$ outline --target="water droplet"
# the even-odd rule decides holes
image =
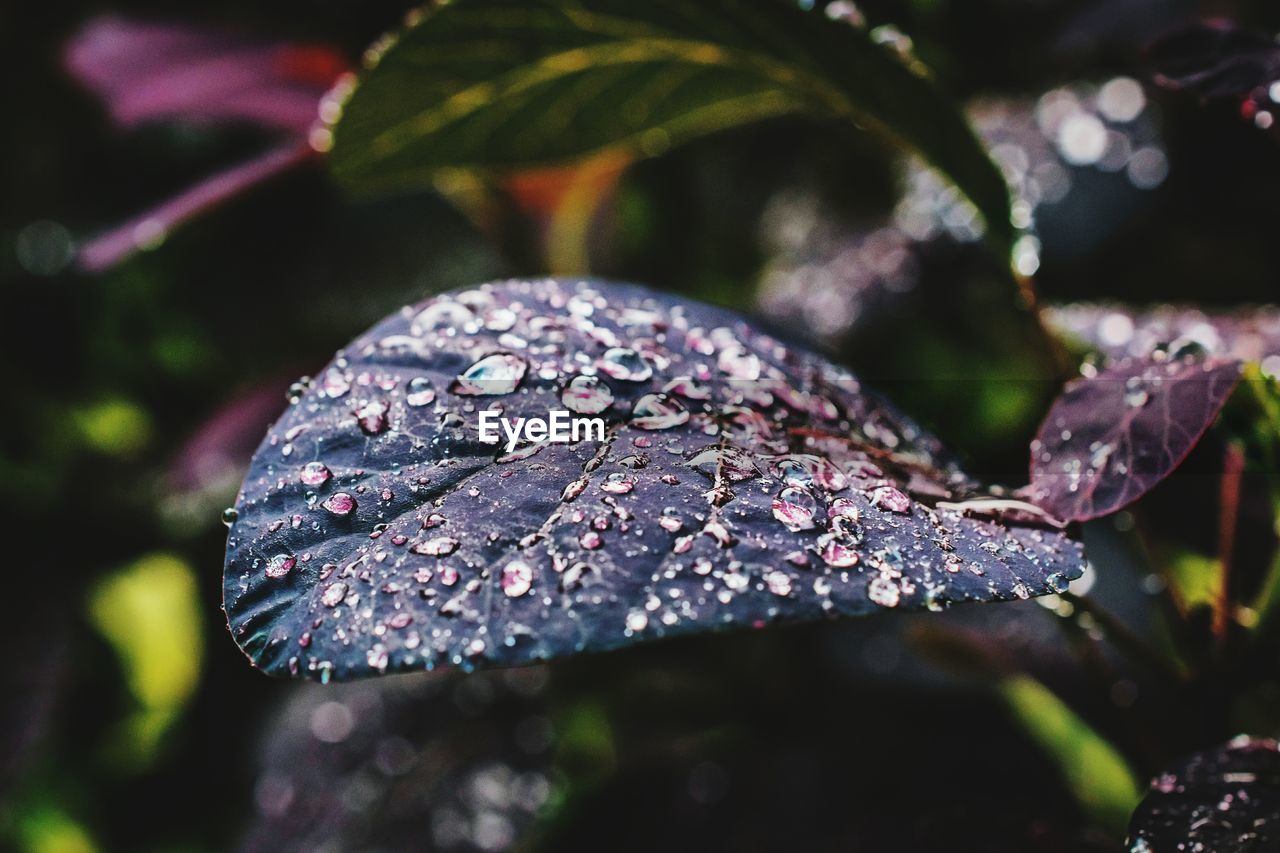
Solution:
[[[752,381],[759,379],[761,372],[761,366],[759,358],[740,346],[724,348],[717,361],[717,367],[731,378]]]
[[[458,540],[451,537],[435,537],[424,541],[418,542],[411,546],[411,550],[415,553],[432,556],[445,556],[454,552],[460,544]]]
[[[270,578],[280,578],[286,575],[296,564],[296,558],[290,554],[277,554],[269,559],[266,566],[265,571],[266,576]]]
[[[323,606],[331,608],[336,606],[343,601],[347,593],[347,585],[342,582],[336,582],[327,586],[322,594],[321,603]]]
[[[637,400],[633,408],[631,424],[637,428],[647,430],[662,430],[672,428],[687,423],[690,417],[688,410],[675,398],[663,393],[645,394]]]
[[[366,435],[377,435],[385,431],[388,427],[388,416],[389,406],[385,401],[375,400],[366,403],[356,410],[355,414],[360,428]]]
[[[816,502],[812,495],[804,489],[793,487],[788,487],[779,492],[772,502],[772,510],[774,517],[780,521],[791,531],[799,531],[813,528]]]
[[[327,511],[336,516],[344,516],[348,515],[356,509],[357,505],[356,499],[350,494],[345,492],[337,492],[325,500],[322,505]]]
[[[634,349],[618,347],[614,347],[607,350],[597,362],[599,370],[612,378],[624,381],[637,382],[648,380],[653,374],[652,368],[642,355]]]
[[[312,382],[311,377],[303,376],[297,381],[291,384],[287,390],[286,395],[286,399],[290,405],[298,403],[311,386]]]
[[[419,407],[427,405],[433,402],[436,396],[430,381],[427,377],[421,376],[411,379],[407,384],[405,401],[408,406]]]
[[[673,507],[665,507],[662,511],[658,524],[665,530],[669,532],[677,532],[682,529],[683,523],[678,510]]]
[[[900,601],[901,589],[896,581],[886,575],[881,574],[870,580],[867,586],[867,595],[870,600],[880,606],[888,608],[896,607]]]
[[[589,375],[579,375],[574,377],[562,391],[561,399],[566,408],[578,414],[593,415],[604,411],[614,402],[614,396],[609,386],[597,376]]]
[[[871,493],[870,501],[873,506],[900,514],[907,514],[911,512],[912,500],[903,492],[892,485],[884,485],[874,489]]]
[[[631,632],[638,632],[644,630],[648,624],[648,615],[641,610],[632,610],[626,617],[625,622],[627,630]]]
[[[601,547],[603,543],[602,537],[593,529],[582,534],[579,540],[581,546],[586,549],[591,550],[595,550]]]
[[[526,562],[519,560],[514,560],[504,567],[501,574],[500,583],[504,594],[511,598],[515,598],[525,595],[531,589],[533,577],[533,570]]]
[[[519,356],[509,353],[495,353],[479,360],[466,369],[455,381],[450,389],[453,393],[463,396],[501,395],[513,392],[519,385],[527,369],[527,362]]]
[[[337,368],[329,368],[322,379],[321,388],[325,395],[332,399],[340,398],[350,390],[351,384],[345,373]]]
[[[331,476],[331,471],[324,463],[317,461],[307,463],[302,469],[300,476],[300,480],[304,485],[315,487],[321,486],[327,482]]]
[[[619,472],[615,472],[608,475],[605,481],[600,487],[602,491],[612,494],[626,494],[632,491],[635,484],[634,480]]]
[[[461,329],[475,320],[475,315],[467,306],[447,298],[442,298],[425,307],[412,321],[410,329],[413,334],[421,335],[429,331],[445,328]]]
[[[749,455],[741,449],[731,446],[710,445],[695,451],[684,463],[714,480],[721,476],[733,482],[739,482],[759,476],[759,471]]]
[[[223,510],[221,514],[222,523],[229,528],[233,525],[238,518],[238,511],[233,507],[228,507]]]
[[[1126,381],[1124,399],[1126,405],[1132,408],[1139,408],[1145,405],[1149,400],[1149,395],[1147,391],[1143,386],[1143,381],[1141,377],[1133,376]]]
[[[764,579],[769,591],[775,595],[782,596],[787,596],[791,593],[792,587],[791,578],[787,573],[776,570],[766,574]]]

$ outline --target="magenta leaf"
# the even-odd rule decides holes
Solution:
[[[1110,514],[1138,499],[1179,466],[1217,416],[1239,380],[1240,364],[1233,360],[1157,354],[1150,357],[1123,360],[1093,376],[1080,378],[1069,383],[1054,403],[1031,447],[1031,499],[1063,520],[1082,521]]]
[[[342,679],[442,665],[516,664],[666,636],[893,609],[940,609],[953,602],[1015,599],[1058,591],[1083,570],[1080,547],[1055,529],[974,516],[957,504],[976,489],[930,437],[841,368],[766,334],[730,312],[628,286],[545,280],[498,283],[442,296],[395,313],[340,352],[267,434],[244,481],[228,543],[223,599],[233,635],[255,664],[273,674]],[[521,440],[511,447],[480,441],[480,413],[546,418],[556,409],[604,419],[605,439],[586,435],[571,443]]]
[[[1170,850],[1194,850],[1223,852],[1275,850],[1280,843],[1280,748],[1274,740],[1241,735],[1220,747],[1195,754],[1175,768],[1156,777],[1130,820],[1128,848],[1133,853]]]
[[[112,17],[93,20],[67,44],[65,59],[68,70],[84,85],[103,99],[115,121],[125,128],[154,120],[180,120],[213,122],[244,121],[304,137],[317,119],[320,99],[346,69],[346,62],[338,51],[325,46],[275,42],[177,25],[140,23]]]
[[[319,121],[322,99],[347,68],[341,53],[326,46],[273,42],[175,25],[145,24],[114,18],[92,20],[66,47],[65,62],[70,73],[103,99],[114,121],[127,129],[149,121],[183,121],[213,123],[246,122],[275,132],[282,139],[256,158],[217,173],[149,211],[84,243],[77,262],[83,270],[100,273],[138,251],[159,245],[176,227],[274,176],[316,156],[308,136]]]

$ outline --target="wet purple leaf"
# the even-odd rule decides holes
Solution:
[[[1082,521],[1110,514],[1135,501],[1178,467],[1216,418],[1240,378],[1240,364],[1233,360],[1159,354],[1150,357],[1123,360],[1096,375],[1072,380],[1055,401],[1031,447],[1029,495],[1037,504],[1063,520]]]
[[[1148,356],[1157,352],[1173,354],[1199,351],[1211,356],[1260,363],[1264,371],[1280,377],[1280,307],[1264,306],[1224,312],[1207,312],[1191,306],[1164,305],[1138,310],[1116,304],[1076,303],[1047,309],[1044,315],[1049,326],[1065,338],[1082,344],[1111,360]]]
[[[1128,849],[1134,853],[1170,850],[1198,850],[1219,852],[1275,850],[1280,843],[1280,748],[1274,740],[1241,736],[1215,749],[1201,752],[1152,780],[1150,790],[1134,812],[1129,827]]]
[[[233,635],[255,664],[270,673],[328,679],[452,665],[515,664],[660,637],[724,628],[898,609],[940,609],[953,602],[1023,598],[1057,591],[1083,568],[1079,546],[1055,530],[972,516],[962,502],[978,491],[930,437],[838,366],[767,335],[736,314],[623,285],[545,280],[503,282],[445,295],[398,312],[352,343],[304,390],[259,447],[239,498],[226,556],[225,605]],[[605,421],[605,440],[481,442],[481,412],[516,418],[546,418],[569,400],[587,403]],[[319,460],[332,475],[320,486],[306,483]],[[296,562],[278,578],[267,571],[281,555]],[[338,494],[352,497],[350,512],[332,512]]]
[[[299,690],[273,723],[261,754],[254,792],[256,817],[239,845],[241,850],[342,848],[353,849],[464,851],[509,849],[551,794],[550,766],[556,734],[544,707],[545,669],[528,668],[461,679],[450,673]]]

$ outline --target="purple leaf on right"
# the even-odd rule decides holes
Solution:
[[[1083,521],[1108,515],[1132,503],[1175,470],[1183,461],[1216,418],[1241,377],[1239,361],[1191,354],[1181,357],[1157,351],[1146,357],[1125,359],[1092,376],[1070,381],[1053,405],[1031,447],[1029,497],[1041,507],[1065,521]]]
[[[1127,849],[1134,853],[1151,853],[1164,850],[1245,851],[1275,850],[1280,841],[1280,748],[1274,740],[1240,735],[1222,746],[1195,754],[1175,768],[1156,777],[1131,818]]]

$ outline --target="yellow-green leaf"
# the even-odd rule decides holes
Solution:
[[[376,62],[362,75],[335,128],[331,161],[336,174],[348,184],[365,187],[400,187],[454,168],[504,170],[556,164],[610,148],[634,155],[655,155],[689,138],[782,114],[851,121],[876,128],[915,148],[958,185],[982,212],[996,241],[1007,248],[1010,234],[1007,187],[959,111],[927,78],[864,30],[780,0],[456,0],[424,15],[376,55]]]
[[[1027,676],[1012,676],[1001,683],[1000,690],[1012,711],[1030,735],[1054,761],[1082,807],[1095,823],[1122,835],[1130,814],[1140,799],[1141,789],[1126,762],[1112,746],[1042,684]]]

